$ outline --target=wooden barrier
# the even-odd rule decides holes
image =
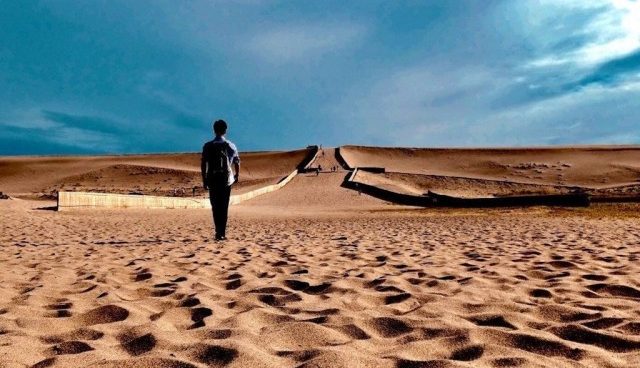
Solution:
[[[211,208],[209,198],[168,197],[141,195],[134,195],[103,193],[79,192],[68,192],[62,191],[58,193],[57,207],[58,211],[76,208],[156,208],[175,209],[182,208],[186,209],[191,208]],[[272,192],[281,188],[292,180],[297,174],[299,170],[295,170],[277,183],[253,190],[243,194],[231,195],[229,204],[234,205],[267,193]]]

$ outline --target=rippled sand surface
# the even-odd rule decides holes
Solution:
[[[205,210],[138,210],[57,212],[41,209],[43,202],[13,200],[0,202],[0,367],[8,367],[576,367],[640,367],[640,218],[637,206],[612,206],[573,210],[532,209],[522,210],[401,210],[392,206],[382,210],[309,211],[297,214],[258,205],[233,208],[228,243],[211,243],[211,214]]]

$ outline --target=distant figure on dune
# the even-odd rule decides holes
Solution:
[[[233,143],[224,137],[228,128],[227,123],[223,120],[218,120],[213,123],[213,128],[215,135],[214,139],[204,144],[202,153],[201,166],[201,170],[204,188],[209,191],[215,229],[215,241],[221,241],[226,240],[226,228],[231,187],[234,183],[238,182],[240,167],[240,160],[237,148]],[[233,171],[230,169],[233,164]]]

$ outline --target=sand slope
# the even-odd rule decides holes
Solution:
[[[292,211],[297,212],[304,211],[311,212],[315,211],[324,212],[329,211],[333,208],[337,211],[391,207],[389,203],[340,186],[348,173],[344,172],[333,173],[324,172],[317,175],[313,173],[299,174],[287,185],[275,192],[241,203],[239,206],[248,210],[257,210],[261,207],[273,208],[275,212],[282,211]]]
[[[501,180],[532,184],[582,186],[595,188],[616,185],[638,184],[640,180],[640,147],[632,146],[545,148],[461,149],[388,148],[380,147],[345,146],[340,149],[341,154],[350,167],[385,167],[387,171],[396,172],[474,178],[478,179]]]
[[[122,193],[137,192],[147,194],[167,195],[180,189],[191,195],[191,188],[196,187],[200,190],[201,183],[200,172],[200,153],[185,153],[183,154],[161,154],[110,156],[25,157],[0,157],[0,190],[15,195],[27,196],[40,193],[49,193],[62,189],[69,190],[115,192]],[[307,149],[287,152],[257,152],[241,153],[242,173],[238,187],[241,191],[273,183],[292,172],[308,155]]]
[[[446,176],[413,174],[392,172],[374,173],[363,171],[358,171],[353,180],[389,190],[393,192],[420,196],[430,191],[441,194],[473,198],[509,196],[541,194],[566,194],[572,192],[576,188],[556,185],[529,184],[500,180],[493,180]]]
[[[326,212],[334,209],[339,212],[360,209],[388,208],[391,204],[373,197],[367,196],[341,186],[349,172],[341,168],[333,173],[330,168],[340,166],[336,158],[334,148],[323,148],[311,164],[311,170],[306,173],[300,173],[288,184],[279,190],[268,195],[259,197],[241,204],[244,213],[255,211],[263,213],[271,207],[277,214],[282,215],[282,211],[305,212]],[[320,173],[316,173],[314,169],[319,167],[323,168]]]
[[[611,146],[607,147],[526,148],[490,149],[431,149],[347,146],[339,148],[342,158],[352,167],[384,167],[386,172],[376,173],[360,171],[354,181],[381,188],[394,192],[421,196],[429,191],[457,197],[477,198],[531,195],[565,194],[577,191],[586,192],[595,200],[625,200],[640,198],[640,147]]]

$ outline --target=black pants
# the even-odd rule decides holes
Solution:
[[[209,192],[211,205],[212,205],[213,218],[215,229],[215,234],[217,237],[226,236],[226,228],[231,187],[232,186],[224,185],[217,185],[210,188]]]

